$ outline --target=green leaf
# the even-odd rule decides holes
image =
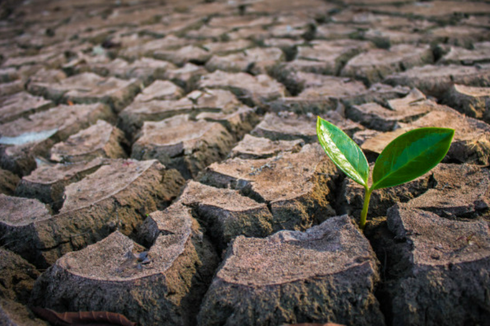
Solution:
[[[318,117],[317,124],[317,134],[320,143],[328,156],[336,165],[340,169],[351,178],[358,183],[367,188],[369,169],[368,163],[362,151],[356,143],[340,129],[329,122]]]
[[[377,159],[373,171],[373,184],[371,190],[395,186],[408,182],[428,172],[440,162],[448,152],[454,133],[454,129],[440,128],[431,128],[421,128],[413,130],[401,135],[387,145]]]

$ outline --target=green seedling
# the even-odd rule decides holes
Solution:
[[[372,186],[368,185],[369,173],[369,166],[366,158],[360,147],[340,129],[331,123],[318,117],[317,124],[317,133],[319,141],[329,158],[349,177],[364,187],[365,191],[364,203],[359,224],[360,229],[364,229],[371,195],[374,190],[396,186],[410,181],[426,173],[436,166],[445,156],[449,150],[454,133],[454,129],[429,127],[412,130],[401,135],[388,144],[376,160],[372,175]]]

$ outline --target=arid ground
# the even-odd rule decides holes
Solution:
[[[97,311],[117,313],[142,326],[153,325],[273,325],[332,322],[344,325],[490,325],[490,1],[336,0],[180,0],[9,0],[0,4],[0,325],[49,325],[32,310],[37,306],[59,312]],[[444,160],[427,174],[401,186],[374,191],[365,232],[357,228],[365,190],[348,178],[327,158],[316,136],[317,115],[337,125],[358,143],[372,164],[386,145],[399,135],[416,128],[433,126],[456,129],[453,142]]]

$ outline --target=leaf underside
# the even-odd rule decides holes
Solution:
[[[371,189],[378,189],[390,187],[402,184],[410,181],[428,172],[442,160],[449,150],[454,133],[454,129],[429,127],[412,130],[398,137],[389,144],[386,147],[379,156],[376,161],[373,172],[373,184]]]
[[[317,125],[317,135],[320,143],[327,155],[335,164],[341,170],[356,182],[366,187],[368,183],[369,167],[368,163],[364,154],[358,145],[347,135],[339,128],[327,121],[319,117],[318,116]]]

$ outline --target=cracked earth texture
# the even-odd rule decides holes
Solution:
[[[29,309],[36,306],[58,311],[106,311],[120,313],[141,325],[272,325],[331,322],[346,325],[490,325],[490,1],[336,0],[110,0],[7,0],[0,3],[0,325],[48,325]],[[455,128],[455,138],[444,161],[428,173],[407,184],[374,192],[365,233],[356,227],[363,201],[363,188],[346,178],[326,156],[317,142],[315,124],[317,115],[338,125],[361,146],[371,164],[390,141],[410,129],[432,126]]]

